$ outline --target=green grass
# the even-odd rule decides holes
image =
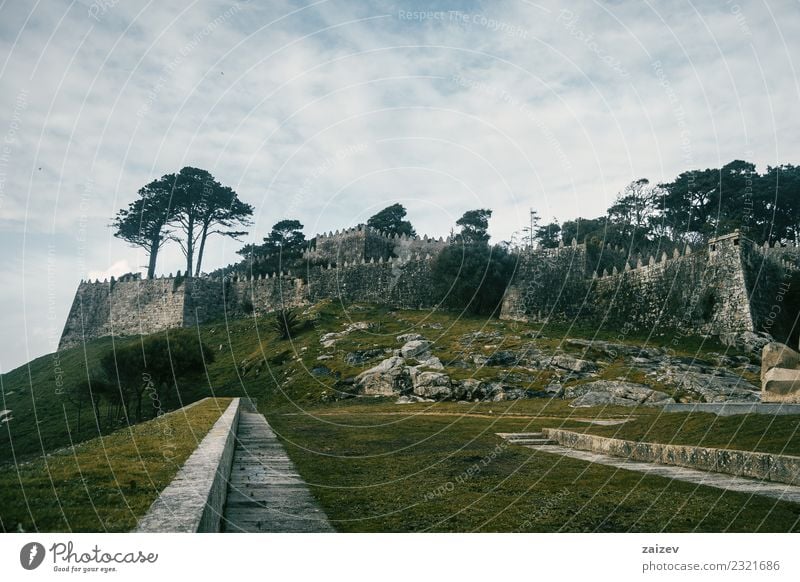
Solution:
[[[269,421],[282,438],[288,452],[337,529],[346,532],[501,531],[555,532],[694,531],[784,532],[800,530],[800,506],[763,497],[744,495],[587,463],[504,443],[495,433],[537,430],[550,425],[573,429],[582,426],[576,419],[594,416],[598,411],[568,411],[561,407],[533,401],[521,410],[507,403],[468,405],[446,404],[397,406],[377,401],[373,404],[315,408],[303,414],[270,413]]]
[[[800,456],[800,416],[794,415],[779,416],[759,415],[754,414],[722,417],[709,413],[665,413],[639,416],[624,425],[614,426],[590,426],[583,430],[602,436],[638,441],[702,446]]]
[[[12,467],[0,473],[0,531],[66,531],[119,532],[130,531],[160,493],[169,483],[183,464],[229,404],[230,399],[209,399],[184,412],[175,412],[63,450],[42,459]]]
[[[288,341],[278,341],[266,317],[217,322],[199,327],[198,333],[217,356],[200,377],[177,379],[184,404],[205,397],[249,396],[258,400],[258,406],[285,440],[289,453],[339,531],[796,531],[799,506],[616,470],[512,446],[504,447],[495,433],[559,427],[627,438],[798,454],[797,417],[718,417],[702,414],[663,414],[656,408],[571,409],[566,401],[541,399],[473,404],[446,402],[424,405],[395,405],[392,400],[367,398],[341,399],[337,378],[353,377],[371,364],[353,368],[343,361],[349,351],[375,348],[398,349],[397,334],[417,332],[436,342],[434,352],[443,362],[498,350],[519,350],[532,343],[545,354],[559,347],[578,356],[582,351],[562,345],[565,338],[601,339],[634,345],[676,347],[668,331],[649,338],[561,324],[541,326],[441,312],[404,311],[369,305],[342,306],[329,300],[308,308],[302,316],[315,324]],[[75,407],[56,393],[52,356],[46,356],[0,377],[3,393],[0,408],[12,409],[14,419],[0,428],[0,479],[3,489],[2,508],[13,507],[14,515],[2,513],[5,528],[32,527],[11,461],[30,461],[27,477],[41,483],[40,494],[54,519],[35,523],[42,530],[67,528],[51,507],[55,498],[43,464],[45,455],[70,443],[98,437],[98,428],[87,423],[77,435]],[[100,486],[74,501],[71,528],[107,530],[130,515],[118,488]],[[64,385],[80,381],[112,342],[104,338],[59,354]],[[682,337],[675,354],[713,362],[712,351],[742,356],[709,339]],[[319,337],[355,321],[371,321],[373,328],[348,334],[330,350],[321,347]],[[506,370],[488,367],[481,370],[448,368],[452,378],[505,379]],[[624,358],[603,363],[598,377],[648,380],[632,375]],[[96,518],[89,497],[116,501],[120,512],[109,518]],[[529,376],[521,387],[539,389],[551,381],[552,371],[511,370]],[[132,479],[138,489],[150,487],[141,467],[119,480],[127,500]],[[598,427],[580,421],[595,417],[631,419],[622,426]],[[503,334],[501,339],[484,338],[467,348],[462,336],[476,332]],[[331,376],[312,376],[309,370],[322,364],[331,370]],[[98,479],[109,470],[103,461],[98,463]],[[56,481],[55,489],[80,490]],[[499,453],[484,466],[483,459],[497,449]],[[320,362],[319,355],[333,356]]]

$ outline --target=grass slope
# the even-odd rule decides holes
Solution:
[[[720,419],[703,414],[662,414],[656,409],[607,408],[574,410],[560,399],[461,404],[449,402],[421,405],[396,405],[392,399],[366,398],[340,400],[338,379],[352,377],[379,360],[360,366],[349,366],[344,355],[354,350],[399,348],[396,335],[415,332],[435,341],[434,353],[443,361],[466,359],[469,354],[521,349],[533,342],[543,353],[564,347],[564,338],[603,339],[631,344],[670,347],[679,355],[710,362],[714,352],[740,355],[704,338],[680,337],[676,346],[668,333],[645,336],[559,324],[540,326],[440,312],[396,311],[382,307],[324,302],[308,308],[302,316],[316,323],[289,341],[277,341],[267,319],[230,320],[202,326],[196,331],[217,356],[200,380],[177,379],[185,403],[206,396],[251,396],[284,441],[290,455],[338,529],[345,531],[697,531],[797,531],[798,506],[679,483],[503,445],[495,433],[558,427],[636,438],[788,453],[798,451],[796,432],[798,418],[757,416]],[[19,458],[34,458],[68,443],[75,424],[75,408],[53,393],[52,361],[45,357],[1,377],[6,407],[13,410],[14,420],[0,430],[0,462],[12,460],[10,444]],[[504,383],[532,389],[543,388],[553,378],[550,370],[462,369],[450,366],[446,372],[455,378],[502,379]],[[81,377],[97,355],[110,347],[110,340],[99,340],[86,346],[60,353],[65,382]],[[322,347],[319,340],[323,333],[339,332],[358,320],[373,326],[344,335],[331,350]],[[601,368],[599,378],[630,378],[626,361],[621,359]],[[581,422],[595,417],[632,419],[623,426],[599,427]],[[96,436],[89,428],[76,438]],[[467,334],[478,334],[471,343],[464,340]]]
[[[497,403],[468,405],[406,405],[399,414],[397,408],[378,403],[371,406],[311,409],[305,414],[272,414],[269,421],[282,438],[289,453],[339,532],[410,532],[451,531],[556,532],[701,531],[778,532],[800,530],[800,506],[763,497],[733,493],[578,461],[505,443],[494,433],[538,430],[549,425],[573,429],[583,425],[578,417],[593,417],[597,411],[575,411],[538,401],[538,410],[531,405],[524,411],[499,411]]]
[[[209,399],[186,410],[177,411],[75,446],[32,462],[21,464],[10,470],[0,472],[0,531],[62,531],[119,532],[130,531],[160,493],[165,488],[229,404],[231,399]]]

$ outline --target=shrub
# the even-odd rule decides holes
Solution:
[[[456,244],[446,247],[435,259],[432,270],[437,296],[442,297],[443,306],[466,310],[474,314],[493,315],[499,310],[506,289],[513,275],[516,263],[515,256],[510,254],[503,246],[491,246],[479,242],[468,244]]]
[[[299,334],[303,328],[303,323],[294,309],[284,309],[273,312],[270,325],[277,335],[279,340],[287,340]]]

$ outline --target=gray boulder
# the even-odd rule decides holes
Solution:
[[[592,362],[574,357],[566,354],[560,354],[552,357],[551,365],[559,368],[578,373],[594,372],[598,367]]]
[[[722,369],[705,372],[686,370],[670,371],[666,373],[666,378],[679,389],[689,393],[695,400],[712,403],[725,402],[760,402],[759,388],[753,385],[739,376]]]
[[[353,366],[360,366],[367,362],[380,356],[384,355],[384,350],[380,348],[373,348],[375,349],[359,350],[347,353],[344,359],[347,364]]]
[[[423,360],[418,359],[419,366],[435,370],[443,370],[444,367],[441,361],[438,357],[430,355],[430,356]]]
[[[584,406],[592,406],[598,404],[587,404],[587,402],[601,402],[605,404],[612,404],[630,406],[635,406],[640,404],[653,405],[661,405],[673,401],[669,395],[652,389],[646,385],[624,381],[610,380],[600,380],[564,389],[564,399],[575,398],[571,406],[575,407]],[[593,395],[586,398],[589,394]]]
[[[401,395],[396,402],[396,404],[424,403],[429,403],[434,402],[434,400],[418,396],[411,394],[413,395]]]
[[[458,399],[471,400],[475,398],[482,398],[485,393],[485,383],[473,378],[468,378],[455,383],[453,390],[453,396]]]
[[[381,361],[378,365],[363,372],[356,377],[355,382],[362,394],[367,395],[382,395],[387,396],[396,395],[408,391],[411,387],[411,377],[403,359],[399,357],[392,357]]]
[[[518,362],[518,357],[513,351],[501,350],[493,353],[487,358],[484,365],[493,366],[515,366]]]
[[[419,339],[417,340],[412,340],[404,344],[400,351],[402,357],[407,358],[416,358],[421,355],[423,359],[427,359],[426,355],[428,354],[432,344],[429,340]]]
[[[738,333],[726,333],[720,335],[720,342],[727,346],[733,347],[752,354],[760,356],[763,349],[766,345],[774,341],[770,335],[764,332],[755,333],[748,331]]]
[[[443,399],[451,397],[453,393],[452,383],[449,376],[441,372],[427,371],[417,371],[412,369],[412,373],[413,393],[419,396],[438,399]]]
[[[397,341],[404,344],[411,341],[422,340],[426,339],[418,333],[406,333],[408,334],[403,334],[396,337]]]
[[[800,354],[784,344],[777,342],[770,342],[763,347],[761,361],[761,376],[762,382],[767,372],[774,368],[782,368],[791,370],[800,368]]]

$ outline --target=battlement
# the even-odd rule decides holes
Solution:
[[[690,245],[661,252],[659,256],[638,257],[620,256],[621,251],[607,246],[603,252],[613,254],[621,266],[589,271],[588,277],[581,277],[580,263],[586,258],[577,244],[530,259],[532,264],[519,269],[506,294],[501,317],[534,321],[575,320],[612,329],[644,330],[671,329],[685,333],[718,335],[746,331],[771,331],[766,328],[774,323],[775,302],[780,300],[787,277],[800,269],[800,248],[757,244],[735,231],[711,239],[705,247],[695,252]]]
[[[450,241],[441,237],[437,239],[424,236],[414,236],[389,234],[365,225],[333,232],[319,234],[314,238],[311,246],[304,254],[305,259],[325,263],[339,264],[346,262],[350,264],[357,263],[361,260],[387,260],[393,257],[407,258],[413,255],[438,254]]]
[[[79,285],[59,343],[59,350],[71,347],[91,339],[107,336],[133,336],[152,333],[165,329],[194,326],[221,319],[259,316],[276,310],[301,306],[327,298],[335,297],[348,301],[368,301],[386,303],[402,308],[415,308],[435,304],[431,273],[433,254],[412,253],[404,257],[372,258],[310,267],[304,281],[289,271],[267,275],[247,275],[184,277],[179,274],[147,279],[130,276],[104,281],[82,281]]]
[[[563,319],[622,329],[689,328],[695,333],[716,334],[763,329],[770,320],[770,310],[790,274],[800,270],[800,248],[758,245],[736,232],[713,238],[704,248],[694,251],[690,245],[661,252],[659,256],[631,258],[621,249],[608,246],[598,252],[609,256],[614,267],[597,269],[597,252],[576,241],[550,249],[528,249],[520,253],[516,273],[504,296],[501,317],[537,321]],[[174,327],[189,327],[223,318],[256,316],[279,309],[299,306],[329,298],[380,303],[402,308],[421,308],[439,305],[432,274],[433,260],[451,240],[425,237],[391,236],[363,226],[319,236],[302,279],[290,271],[256,275],[244,273],[195,277],[178,274],[146,279],[131,273],[114,280],[81,281],[61,337],[60,350],[96,337],[145,334]]]

